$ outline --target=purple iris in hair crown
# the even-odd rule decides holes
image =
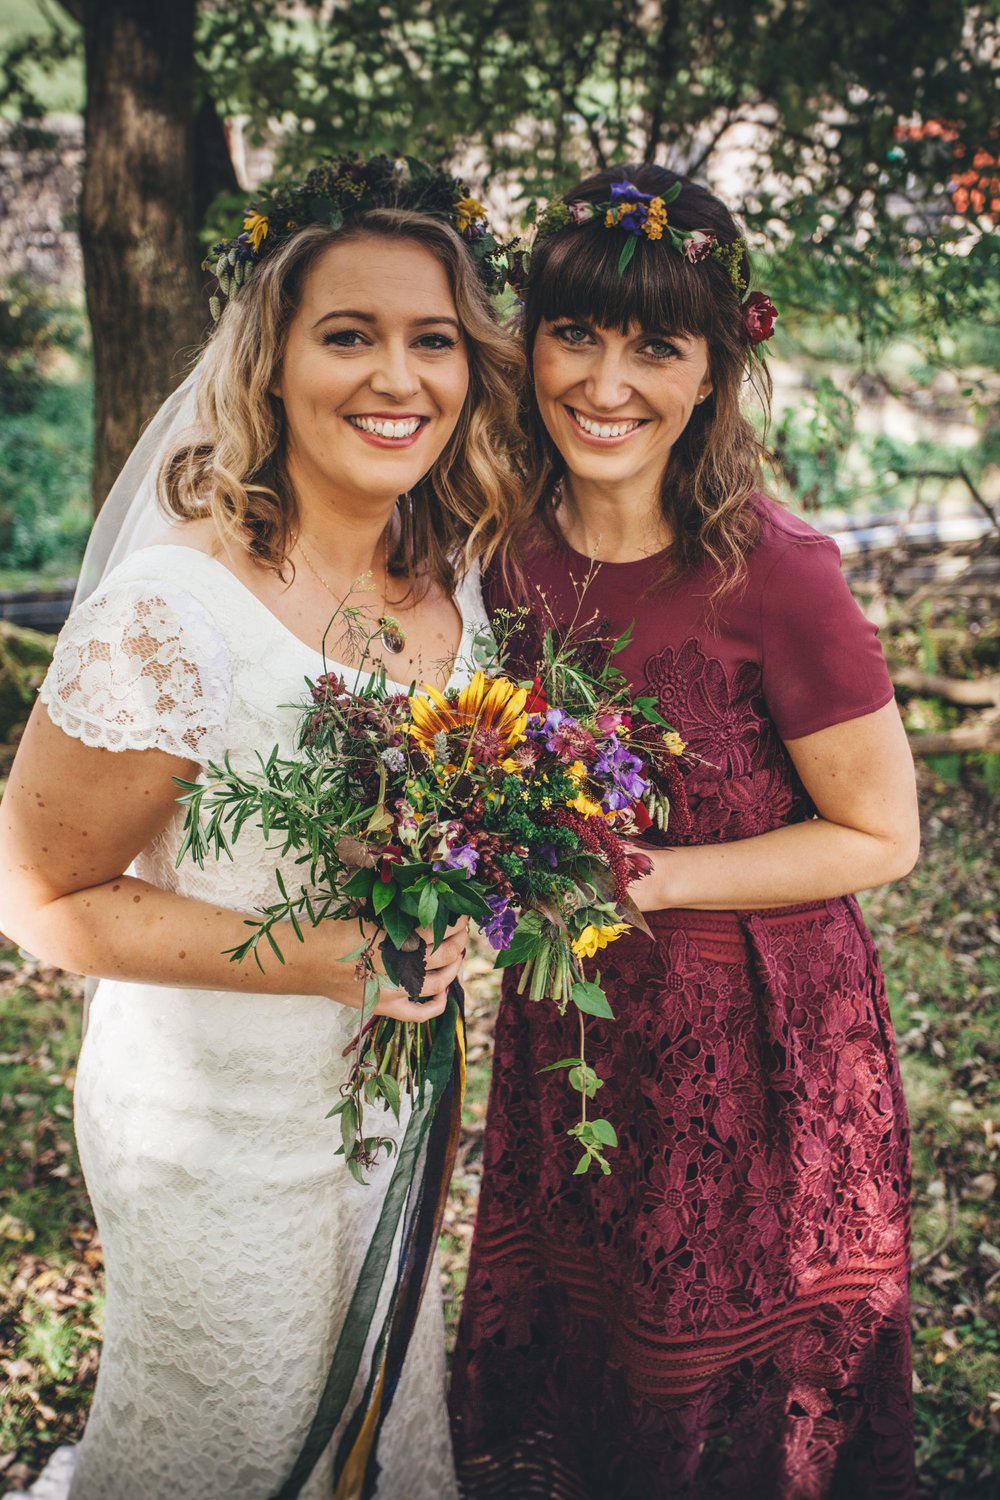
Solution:
[[[648,215],[646,206],[651,202],[654,195],[644,193],[629,181],[612,183],[610,191],[612,204],[623,201],[636,203],[638,207],[622,216],[618,221],[618,226],[636,235],[641,234]]]

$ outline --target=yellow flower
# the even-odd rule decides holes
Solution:
[[[608,209],[605,218],[605,227],[610,228],[616,227],[626,215],[633,212],[640,206],[636,203],[630,202],[621,202]]]
[[[647,211],[647,217],[643,226],[645,233],[650,240],[656,241],[662,239],[663,231],[668,219],[666,207],[661,197],[655,197],[650,201]]]
[[[484,206],[472,197],[463,194],[457,201],[455,205],[456,219],[456,227],[459,233],[463,233],[472,223],[485,218],[486,210]]]
[[[565,771],[566,776],[572,781],[577,784],[586,778],[586,768],[584,764],[581,760],[575,760]]]
[[[589,958],[618,938],[628,929],[629,923],[622,922],[603,927],[599,927],[589,923],[571,945],[574,955],[579,958]]]
[[[663,734],[663,743],[668,752],[675,756],[680,756],[686,751],[686,744],[680,735],[677,731],[668,731]]]
[[[581,792],[568,806],[585,817],[599,816],[602,811],[600,804]]]
[[[528,715],[523,711],[528,692],[505,677],[488,678],[479,670],[453,704],[431,685],[425,685],[424,690],[428,697],[414,696],[410,701],[411,721],[410,732],[424,751],[433,751],[435,735],[440,732],[448,733],[457,729],[490,730],[500,735],[510,749],[523,738]]]
[[[251,244],[255,253],[259,253],[262,244],[268,233],[269,223],[267,216],[262,215],[256,211],[250,210],[245,215],[243,228],[245,232],[249,234]]]

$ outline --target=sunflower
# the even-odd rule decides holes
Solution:
[[[268,234],[269,222],[267,217],[254,210],[248,210],[244,218],[244,232],[248,234],[254,252],[259,254],[264,240]]]
[[[619,938],[628,929],[629,923],[621,922],[601,927],[588,923],[571,945],[574,955],[579,958],[589,958],[594,956],[598,951]]]
[[[410,733],[424,752],[433,753],[435,735],[465,729],[481,734],[487,732],[503,747],[510,748],[523,739],[528,717],[524,709],[528,693],[507,678],[488,678],[479,670],[460,694],[449,700],[429,684],[423,690],[428,696],[414,696],[410,702],[411,718]]]

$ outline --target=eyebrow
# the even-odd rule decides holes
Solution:
[[[353,309],[339,309],[328,312],[313,325],[314,329],[330,319],[350,319],[363,322],[373,326],[377,321],[377,315]],[[422,317],[411,320],[411,326],[420,327],[441,324],[449,324],[460,332],[460,326],[457,319],[447,315]]]

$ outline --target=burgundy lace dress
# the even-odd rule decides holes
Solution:
[[[619,1132],[611,1176],[571,1176],[575,1156],[564,1134],[575,1107],[563,1075],[538,1070],[576,1051],[575,1019],[517,997],[508,978],[496,1028],[494,1073],[484,1148],[485,1172],[454,1369],[453,1427],[462,1492],[472,1500],[833,1500],[902,1500],[914,1491],[908,1303],[909,1167],[907,1126],[881,967],[854,898],[756,912],[669,910],[649,915],[654,941],[633,931],[598,956],[616,1021],[588,1023],[588,1057],[606,1081],[597,1103]],[[671,828],[664,843],[708,844],[748,838],[814,814],[782,742],[877,710],[893,697],[876,635],[847,592],[835,545],[765,501],[765,524],[743,593],[724,601],[712,631],[698,578],[650,591],[663,558],[599,567],[583,615],[596,612],[614,634],[636,620],[633,642],[618,659],[637,692],[656,694],[662,712],[703,760],[685,771],[692,826]],[[589,560],[546,542],[535,549],[529,576],[555,622],[570,620]],[[486,594],[493,609],[510,603],[494,576]]]

